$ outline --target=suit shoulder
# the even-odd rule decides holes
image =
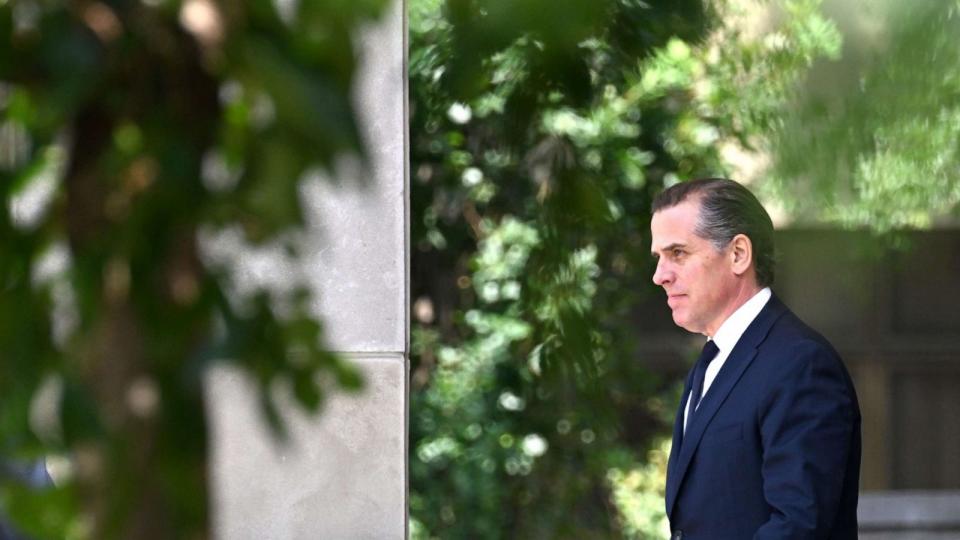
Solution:
[[[772,327],[761,347],[781,358],[781,363],[790,364],[798,362],[812,362],[834,366],[845,372],[845,368],[839,354],[830,342],[821,334],[805,323],[792,312],[788,310]]]
[[[859,418],[859,407],[852,379],[839,354],[827,339],[804,323],[791,312],[787,312],[772,328],[765,341],[761,343],[759,349],[762,378],[770,392],[766,394],[768,401],[783,393],[784,389],[816,388],[821,400],[831,396],[838,403],[844,403],[844,410],[850,412],[853,418]]]
[[[808,325],[792,312],[788,310],[772,327],[768,338],[781,343],[795,343],[799,345],[821,349],[828,351],[833,355],[838,356],[832,344],[820,333]]]

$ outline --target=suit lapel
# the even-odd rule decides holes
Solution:
[[[737,342],[700,404],[697,411],[687,423],[686,433],[683,433],[682,405],[678,417],[681,439],[677,438],[677,425],[674,431],[675,447],[679,439],[683,441],[678,451],[672,447],[668,470],[669,480],[666,491],[666,509],[669,517],[684,477],[705,430],[746,369],[757,355],[757,347],[764,339],[775,321],[787,310],[774,294]],[[685,395],[690,392],[687,388]]]

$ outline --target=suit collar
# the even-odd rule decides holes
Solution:
[[[720,350],[727,355],[739,341],[742,336],[766,305],[772,295],[769,287],[764,287],[750,298],[725,320],[711,338]]]
[[[679,450],[671,449],[670,463],[668,469],[668,480],[666,488],[666,504],[667,516],[671,514],[681,484],[697,447],[707,426],[757,353],[757,347],[765,339],[773,325],[788,309],[773,295],[739,339],[713,383],[710,390],[702,399],[696,413],[687,424],[686,434],[682,432],[682,424],[678,436],[676,424],[674,431],[674,446],[680,446]]]
[[[771,294],[770,299],[741,337],[734,350],[735,352],[741,344],[748,344],[752,347],[756,347],[765,339],[776,320],[778,319],[788,311],[786,307],[775,294]]]

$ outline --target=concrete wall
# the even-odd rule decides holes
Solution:
[[[887,492],[861,493],[858,511],[860,529],[859,540],[944,540],[960,538],[960,491],[894,491]]]
[[[320,417],[309,417],[294,411],[287,415],[293,441],[284,446],[271,439],[258,412],[253,385],[239,372],[225,368],[216,369],[207,382],[211,438],[211,482],[214,535],[220,539],[397,539],[406,537],[407,497],[407,349],[408,323],[406,55],[404,5],[397,0],[378,25],[368,28],[359,38],[363,56],[355,96],[371,159],[371,170],[345,160],[336,169],[337,182],[316,178],[304,184],[310,227],[303,258],[296,266],[269,250],[237,256],[242,273],[247,277],[265,274],[285,279],[304,278],[316,292],[315,312],[323,319],[329,347],[355,363],[367,377],[363,394],[330,396]]]

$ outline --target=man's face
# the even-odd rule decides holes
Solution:
[[[736,276],[733,270],[733,258],[729,247],[718,251],[710,241],[695,234],[699,211],[699,198],[692,197],[675,206],[660,210],[653,215],[651,223],[652,242],[651,247],[652,254],[657,258],[657,266],[653,278],[654,283],[664,288],[675,324],[691,332],[701,333],[712,336],[723,322],[736,308],[735,301],[738,286]]]

